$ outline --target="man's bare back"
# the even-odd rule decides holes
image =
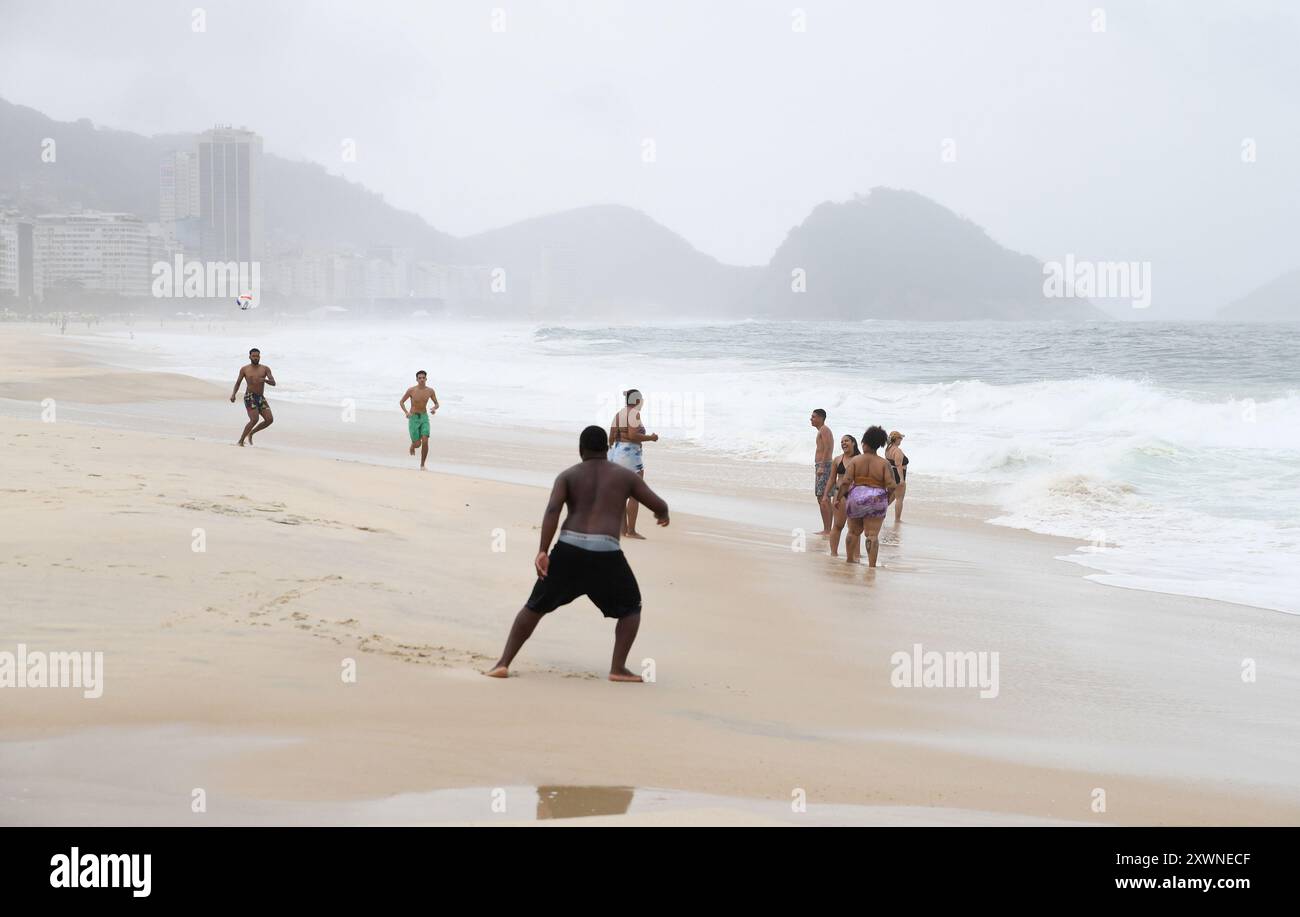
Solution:
[[[561,529],[584,533],[609,535],[618,538],[621,534],[626,503],[629,498],[637,499],[659,517],[667,512],[667,504],[651,490],[640,476],[611,462],[602,460],[586,460],[570,467],[558,476],[552,495],[552,504],[559,499],[568,509]]]

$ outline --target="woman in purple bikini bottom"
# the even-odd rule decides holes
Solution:
[[[845,469],[840,481],[841,493],[847,488],[846,509],[848,533],[845,545],[846,561],[857,564],[861,553],[860,536],[866,532],[869,567],[876,567],[879,547],[879,532],[897,484],[889,463],[876,453],[887,441],[887,434],[880,426],[872,426],[864,434],[862,442],[863,453],[845,461]]]

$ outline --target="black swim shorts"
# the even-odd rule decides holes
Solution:
[[[547,577],[538,579],[525,605],[529,610],[544,614],[586,595],[605,617],[618,619],[641,612],[641,596],[636,579],[622,551],[592,551],[560,541],[551,551]]]

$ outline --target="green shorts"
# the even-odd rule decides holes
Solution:
[[[430,425],[428,413],[411,413],[408,417],[408,426],[410,437],[412,442],[418,442],[423,438],[427,438],[430,434]]]

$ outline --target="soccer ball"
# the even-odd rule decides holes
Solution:
[[[253,298],[251,294],[245,293],[240,295],[239,295],[235,301],[238,307],[242,310],[250,310],[253,306]]]

